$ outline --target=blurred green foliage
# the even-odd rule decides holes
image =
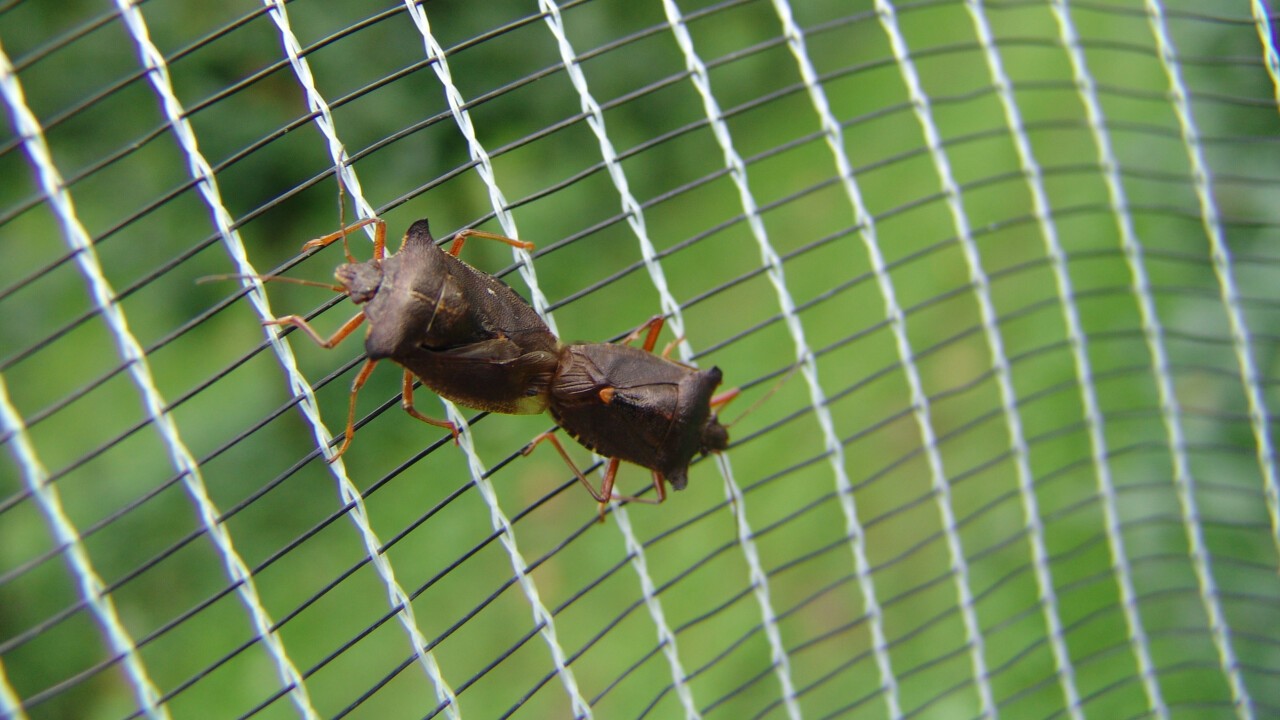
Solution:
[[[1143,622],[1165,702],[1189,712],[1228,713],[1231,697],[1192,556],[1175,470],[1185,460],[1233,648],[1259,715],[1277,708],[1276,540],[1238,361],[1183,136],[1147,19],[1138,1],[1083,4],[1072,13],[1102,104],[1141,257],[1127,259],[1096,143],[1053,13],[1042,3],[991,3],[986,11],[1046,188],[1083,332],[1099,416],[1087,417],[1058,279],[987,61],[963,2],[904,4],[898,18],[960,195],[949,207],[890,42],[870,2],[792,1],[875,234],[858,222],[771,2],[680,3],[761,219],[755,230],[659,1],[566,2],[563,21],[684,322],[687,346],[755,403],[797,355],[796,335],[782,314],[793,303],[854,491],[859,532],[849,529],[808,377],[797,375],[735,427],[727,466],[746,496],[730,507],[714,461],[696,464],[690,488],[661,507],[627,509],[698,707],[721,716],[783,715],[771,649],[736,528],[741,512],[768,577],[771,603],[805,715],[883,716],[887,705],[864,594],[874,587],[902,709],[921,717],[967,717],[981,712],[946,529],[962,547],[992,693],[1006,716],[1047,717],[1063,708],[1008,425],[1020,423],[1065,643],[1087,715],[1124,718],[1148,710],[1123,603]],[[15,2],[0,13],[0,37],[125,317],[216,508],[321,716],[423,717],[437,700],[361,542],[304,420],[252,307],[230,282],[196,281],[236,270],[124,25],[106,3]],[[271,660],[255,631],[144,407],[11,125],[0,138],[0,309],[6,389],[147,670],[175,717],[237,717],[274,698],[257,717],[294,717]],[[608,341],[662,310],[653,279],[548,26],[530,0],[426,3],[426,12],[521,236],[538,244],[534,274],[565,340]],[[462,453],[441,433],[395,411],[400,374],[381,367],[360,396],[360,415],[391,406],[362,426],[344,462],[422,633],[469,716],[564,717],[568,700]],[[151,0],[139,8],[254,268],[322,281],[341,259],[336,246],[294,264],[300,244],[339,223],[332,162],[273,22],[259,5]],[[401,5],[302,0],[283,6],[368,200],[395,233],[428,214],[439,238],[470,224],[502,230],[413,23]],[[478,420],[472,433],[578,682],[600,717],[683,714],[618,519],[595,528],[593,507],[554,453],[517,454],[549,419],[493,416]],[[1272,85],[1244,2],[1214,8],[1234,20],[1210,22],[1171,2],[1170,26],[1206,161],[1264,398],[1275,408],[1277,116]],[[15,463],[0,470],[0,656],[8,685],[27,700],[112,658]],[[137,706],[118,661],[27,708],[31,718],[118,718]],[[325,352],[295,333],[288,339],[331,433],[341,430],[358,342]],[[928,403],[938,467],[925,451],[899,344],[865,242],[876,240]],[[1170,365],[1156,369],[1149,326],[1133,289],[1136,262],[1146,270]],[[267,290],[274,315],[314,310],[324,291],[275,282]],[[971,261],[957,237],[962,210],[998,321],[984,328]],[[1184,444],[1172,450],[1156,370],[1173,380]],[[469,243],[466,260],[495,274],[512,269],[505,247]],[[997,337],[1017,396],[1011,415],[992,369]],[[945,474],[956,525],[944,528],[933,472]],[[1115,548],[1122,539],[1136,598],[1117,584]],[[314,321],[330,332],[354,312],[344,301]],[[784,261],[773,276],[762,262],[761,237]],[[643,489],[645,473],[627,468],[623,491]]]

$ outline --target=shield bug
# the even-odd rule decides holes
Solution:
[[[379,361],[387,358],[404,368],[402,407],[413,417],[457,434],[454,423],[425,416],[413,407],[413,376],[437,394],[468,407],[507,414],[537,414],[547,408],[549,386],[558,363],[559,342],[535,311],[505,283],[457,259],[468,237],[489,239],[532,250],[533,244],[475,230],[457,232],[447,252],[437,245],[424,218],[410,225],[396,254],[385,257],[385,221],[371,217],[304,244],[303,250],[318,249],[342,239],[347,262],[335,270],[336,287],[363,308],[331,336],[323,339],[301,316],[289,315],[265,323],[298,327],[324,348],[334,348],[365,322],[369,323],[365,346],[368,358],[353,382],[344,440],[330,462],[343,454],[352,440],[357,395]],[[373,259],[357,263],[346,246],[346,235],[370,223],[375,226]]]
[[[716,410],[740,394],[737,389],[714,395],[723,378],[718,368],[702,370],[668,359],[672,343],[661,356],[652,352],[664,320],[660,315],[651,319],[619,344],[594,343],[565,345],[560,352],[559,362],[549,387],[548,408],[558,425],[582,445],[609,459],[601,490],[597,492],[569,457],[552,431],[538,436],[522,451],[526,456],[541,442],[549,440],[599,504],[602,521],[607,503],[612,498],[658,503],[666,499],[665,482],[669,482],[676,491],[686,487],[688,467],[695,455],[722,451],[728,447],[728,429],[718,421]],[[618,467],[622,460],[647,468],[652,473],[657,499],[633,498],[612,493]],[[628,344],[647,333],[642,350]]]

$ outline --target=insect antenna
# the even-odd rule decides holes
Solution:
[[[340,293],[347,293],[346,288],[337,284],[279,275],[274,274],[260,275],[230,273],[232,274],[220,274],[200,277],[196,280],[196,284],[232,280],[255,279],[265,282],[283,282],[309,286],[325,288]]]
[[[338,188],[339,222],[339,228],[343,245],[343,251],[348,263],[355,264],[355,259],[350,250],[349,245],[347,229],[345,221],[345,205],[346,199],[345,184],[342,177],[342,171],[345,166],[345,162],[337,167],[335,171],[335,176]]]

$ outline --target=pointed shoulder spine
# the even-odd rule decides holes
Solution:
[[[416,221],[409,227],[405,235],[402,247],[417,246],[434,245],[435,241],[430,231],[428,219],[424,218]]]

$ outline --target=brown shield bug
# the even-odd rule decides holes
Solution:
[[[689,464],[696,455],[722,451],[728,447],[728,429],[719,422],[716,411],[739,394],[737,388],[715,395],[722,377],[718,368],[702,370],[668,359],[673,343],[661,354],[652,353],[665,319],[655,316],[618,344],[599,343],[561,344],[537,313],[507,285],[457,259],[466,239],[477,236],[532,250],[533,244],[475,230],[459,231],[446,252],[436,244],[425,219],[412,223],[395,255],[385,256],[385,222],[372,217],[305,244],[303,250],[320,249],[342,239],[347,262],[336,269],[334,290],[348,295],[362,310],[326,339],[297,314],[266,322],[297,327],[323,347],[334,348],[367,321],[365,345],[368,358],[353,382],[344,440],[330,461],[344,454],[353,436],[357,395],[379,361],[388,358],[404,368],[402,406],[411,416],[458,434],[453,423],[421,415],[413,406],[414,376],[442,397],[472,408],[507,414],[536,414],[548,409],[559,426],[584,446],[610,459],[601,488],[598,492],[576,467],[552,431],[538,436],[522,451],[526,456],[543,440],[550,441],[600,507],[601,520],[611,498],[654,503],[665,501],[667,481],[677,490],[685,489]],[[634,498],[613,493],[618,466],[622,460],[650,469],[657,498]],[[356,263],[345,239],[352,232],[371,223],[375,228],[373,259]],[[645,334],[642,350],[629,344]]]
[[[714,412],[739,394],[737,388],[715,396],[722,377],[719,369],[702,370],[667,359],[674,342],[659,356],[652,351],[665,320],[660,316],[651,319],[619,344],[569,344],[560,351],[559,363],[550,384],[548,408],[559,426],[582,445],[609,459],[601,490],[597,492],[578,469],[552,431],[538,436],[522,452],[527,456],[541,441],[549,440],[599,504],[602,521],[608,500],[613,498],[659,503],[666,498],[665,481],[678,491],[686,487],[688,467],[695,455],[727,449],[728,431]],[[657,498],[633,498],[612,493],[618,466],[622,459],[651,470]],[[642,350],[627,344],[648,331]]]
[[[341,239],[348,262],[336,269],[337,289],[363,309],[326,340],[298,315],[285,316],[265,323],[298,327],[326,349],[336,346],[367,321],[369,326],[364,345],[369,358],[353,381],[345,438],[330,462],[345,453],[353,435],[357,394],[379,361],[388,358],[404,368],[402,407],[415,418],[458,434],[453,423],[424,416],[413,407],[413,379],[415,375],[437,394],[468,407],[507,414],[537,414],[547,408],[550,384],[558,363],[559,342],[535,311],[507,285],[457,258],[468,237],[494,240],[530,250],[533,244],[479,231],[465,230],[456,234],[447,252],[436,245],[425,219],[412,223],[395,255],[385,257],[385,222],[371,217],[303,245],[304,250],[321,248]],[[375,224],[373,259],[357,263],[346,246],[346,235],[366,225]]]

